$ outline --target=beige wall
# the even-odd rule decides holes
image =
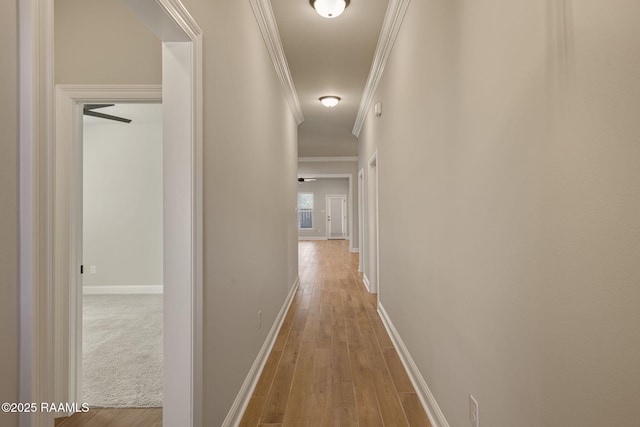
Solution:
[[[636,0],[596,1],[425,0],[411,2],[375,100],[383,102],[383,117],[368,116],[360,140],[361,167],[375,148],[379,154],[380,230],[380,298],[451,426],[468,426],[468,394],[473,393],[479,402],[481,425],[503,427],[637,425],[637,399],[640,394],[640,229],[637,222],[640,217],[640,120],[640,28],[637,24],[640,6]]]
[[[356,156],[358,151],[357,142],[357,138],[348,130],[338,128],[334,129],[328,126],[320,125],[315,125],[304,122],[298,126],[299,149],[299,156],[304,157],[346,156]]]
[[[19,270],[18,257],[18,233],[19,227],[18,212],[18,84],[17,73],[18,69],[17,42],[17,0],[0,2],[0,50],[2,57],[0,64],[0,135],[1,152],[0,159],[0,344],[0,361],[0,402],[18,402],[18,335],[19,331],[18,320],[18,274]],[[18,420],[16,414],[7,414],[3,412],[0,416],[0,426],[17,426]]]
[[[297,274],[296,180],[297,166],[297,134],[295,122],[286,102],[248,1],[228,1],[191,0],[183,2],[204,32],[204,362],[204,425],[220,425],[227,414]],[[91,68],[80,67],[84,57],[101,51],[101,44],[89,43],[80,46],[56,42],[57,83],[158,83],[160,60],[147,59],[137,54],[138,48],[160,52],[160,43],[141,34],[145,32],[127,25],[123,49],[131,48],[134,52],[112,51],[109,56],[113,73],[98,69],[101,64],[96,57]],[[56,0],[56,23],[71,21],[71,14],[82,12],[81,18],[89,22],[100,21],[101,27],[117,34],[124,31],[128,10],[119,7],[120,0],[108,0],[109,5],[84,7],[85,0]],[[262,328],[258,330],[257,311],[262,310]],[[57,26],[56,32],[73,31],[68,27]],[[73,34],[64,36],[73,41]],[[63,66],[59,61],[69,61]]]
[[[154,34],[146,28],[121,0],[55,0],[55,80],[57,84],[160,84],[162,79],[161,74],[161,46]]]
[[[162,104],[141,104],[131,116],[120,114],[134,120],[128,124],[100,119],[88,120],[85,115],[83,134],[83,229],[82,260],[85,270],[81,280],[85,291],[108,292],[108,288],[114,286],[142,287],[163,285],[163,178],[162,133]],[[154,120],[147,121],[140,116],[146,111]],[[94,274],[91,269],[92,265],[96,268]]]

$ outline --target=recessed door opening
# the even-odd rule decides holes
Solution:
[[[162,105],[158,103],[98,103],[84,104],[82,140],[82,234],[82,347],[81,400],[94,407],[162,407],[163,357],[162,345],[163,279],[163,172],[162,149]]]
[[[364,169],[361,169],[358,174],[358,226],[359,256],[358,271],[362,273],[364,270],[364,260],[366,251],[364,244],[364,211],[365,213],[364,204]]]
[[[369,285],[369,292],[379,294],[379,250],[378,215],[378,164],[377,153],[374,153],[369,160],[368,169],[368,186],[367,223],[369,244],[368,245],[368,264],[367,273]]]
[[[298,178],[298,240],[332,240],[336,239],[351,240],[352,236],[351,224],[352,220],[351,214],[352,186],[350,176],[334,176],[315,175],[312,177]],[[350,245],[352,248],[354,243],[350,241]]]

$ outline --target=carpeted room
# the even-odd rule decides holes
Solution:
[[[162,407],[162,317],[163,307],[162,284],[162,105],[157,104],[122,104],[98,108],[101,113],[133,120],[128,123],[85,115],[83,126],[83,260],[84,264],[82,310],[82,400],[93,407]]]

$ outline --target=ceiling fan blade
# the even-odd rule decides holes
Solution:
[[[84,110],[92,110],[100,108],[111,107],[116,105],[114,104],[84,104]]]
[[[84,114],[90,116],[105,119],[117,121],[127,123],[131,123],[131,121],[133,120],[120,117],[102,113],[96,112],[85,108],[84,110]]]

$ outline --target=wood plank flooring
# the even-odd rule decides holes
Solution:
[[[376,296],[368,293],[357,270],[357,254],[348,253],[348,241],[299,241],[299,271],[301,284],[295,296],[240,425],[244,427],[268,427],[339,426],[343,427],[408,426],[430,427],[429,421],[376,310]],[[105,408],[77,414],[69,418],[57,420],[56,427],[153,427],[162,425],[162,409],[111,409]]]
[[[376,311],[376,296],[368,293],[357,270],[358,255],[349,253],[347,241],[299,241],[299,263],[300,285],[240,425],[244,427],[361,426],[411,426],[430,427],[430,424],[397,353]]]
[[[56,419],[55,426],[59,427],[162,427],[162,408],[129,408],[125,409],[115,408],[93,408],[85,413],[77,413],[70,417]]]

